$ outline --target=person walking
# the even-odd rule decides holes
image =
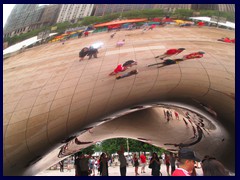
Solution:
[[[120,175],[122,176],[126,176],[126,168],[127,164],[126,157],[124,155],[124,148],[121,144],[121,147],[119,151],[117,151],[118,155],[119,155],[120,167]]]
[[[181,48],[177,49],[171,49],[167,50],[164,54],[157,56],[154,58],[158,58],[162,60],[167,57],[168,57],[179,54],[186,49],[184,48]]]
[[[152,170],[151,175],[154,176],[159,176],[160,174],[160,169],[161,163],[159,158],[156,152],[155,151],[152,155],[152,157],[150,161],[150,165],[148,166],[150,166]]]
[[[139,175],[138,170],[139,164],[138,159],[136,154],[134,154],[133,157],[133,162],[135,169],[135,174],[136,176]]]
[[[173,172],[172,176],[191,176],[192,173],[194,168],[195,161],[199,161],[198,162],[201,160],[197,157],[196,157],[195,153],[192,149],[188,148],[181,148],[178,153],[179,163],[179,168],[175,168],[177,169]]]
[[[141,173],[145,173],[146,159],[146,157],[143,152],[140,156],[140,161],[142,166],[141,171]]]

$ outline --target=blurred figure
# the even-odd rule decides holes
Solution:
[[[121,176],[126,176],[126,169],[127,163],[126,159],[124,155],[124,148],[121,144],[121,149],[118,151],[117,152],[119,156],[120,166],[120,172]]]
[[[211,157],[207,155],[207,157],[206,155],[202,161],[202,164],[203,176],[229,176],[229,173],[225,168],[222,163],[218,161],[213,157]]]
[[[141,173],[145,173],[146,159],[146,157],[143,152],[140,156],[140,160],[142,165],[141,172]]]
[[[154,152],[152,155],[152,158],[151,158],[149,166],[151,166],[152,171],[151,174],[153,176],[159,176],[160,174],[160,168],[161,164],[159,159],[157,153]]]
[[[116,45],[116,47],[120,47],[124,45],[125,43],[125,39],[121,40],[123,41],[118,41]]]
[[[60,172],[64,172],[64,160],[63,160],[59,162],[60,168]]]
[[[139,175],[138,170],[139,164],[138,159],[136,154],[134,154],[133,159],[133,164],[135,168],[135,174],[136,176]]]
[[[157,56],[154,58],[158,58],[162,60],[167,57],[168,57],[179,54],[180,53],[186,49],[184,48],[181,48],[177,49],[171,49],[167,50],[164,54]]]
[[[107,157],[105,153],[102,153],[100,157],[100,165],[99,169],[100,173],[100,176],[108,176],[108,161]]]
[[[79,59],[80,57],[79,61],[83,60],[84,57],[88,54],[89,50],[89,48],[88,47],[84,47],[79,53]]]

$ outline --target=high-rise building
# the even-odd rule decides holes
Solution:
[[[196,10],[217,10],[227,12],[235,12],[235,4],[192,4],[191,9]]]
[[[39,21],[43,12],[43,8],[45,7],[39,7],[38,4],[16,4],[13,9],[8,19],[4,28],[4,36],[11,36],[26,32],[29,30],[29,26]]]
[[[61,4],[51,4],[47,6],[44,9],[40,22],[44,25],[51,25],[56,23],[57,21],[58,16],[60,12],[60,10],[62,6]]]
[[[63,4],[60,11],[57,21],[57,23],[62,22],[68,21],[75,22],[79,19],[87,16],[91,16],[93,10],[94,4]]]
[[[152,9],[154,8],[154,4],[97,4],[96,7],[95,11],[94,16],[104,16],[104,15],[113,13],[129,11],[134,10]]]

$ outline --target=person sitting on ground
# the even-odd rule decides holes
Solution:
[[[120,47],[124,45],[125,43],[125,39],[121,40],[123,41],[118,41],[116,45],[118,47]]]
[[[200,159],[198,158],[197,158],[193,150],[189,148],[181,148],[178,153],[179,163],[179,168],[175,168],[177,169],[173,172],[172,176],[191,176],[192,173],[194,168],[195,161],[198,161],[199,163]]]
[[[225,168],[222,163],[217,160],[216,159],[216,158],[206,155],[203,159],[201,165],[202,163],[203,176],[229,176],[229,173]]]
[[[186,49],[184,48],[181,48],[177,49],[171,49],[167,50],[164,54],[157,56],[154,58],[158,58],[162,60],[167,57],[168,57],[179,54],[180,53]]]
[[[122,72],[129,68],[130,68],[134,65],[137,65],[137,62],[133,60],[127,60],[129,61],[124,62],[126,63],[120,64],[114,69],[115,70],[108,75],[115,75],[119,73],[120,72]]]
[[[89,48],[88,47],[84,47],[79,53],[79,57],[80,57],[79,61],[83,60],[84,57],[88,54],[89,50]]]

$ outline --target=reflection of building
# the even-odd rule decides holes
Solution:
[[[106,14],[119,12],[123,12],[133,10],[138,10],[149,9],[153,9],[155,5],[153,4],[98,4],[96,5],[96,9],[94,15],[95,16],[104,16]]]
[[[61,5],[37,6],[39,5],[37,4],[16,4],[11,13],[8,19],[4,28],[4,37],[12,37],[12,36],[28,32],[35,29],[39,28],[43,26],[50,25],[56,23],[57,16],[58,16]]]
[[[177,9],[185,9],[204,10],[202,9],[209,10],[217,10],[231,12],[235,12],[235,5],[233,4],[98,4],[97,3],[96,8],[94,15],[97,16],[103,16],[107,14],[115,13],[119,12],[119,13],[132,10],[154,9],[162,9],[166,11],[173,11]]]
[[[4,28],[4,35],[5,37],[20,34],[28,31],[29,30],[29,26],[39,21],[43,12],[43,7],[39,8],[37,4],[16,4],[13,9],[8,19]]]
[[[217,10],[227,12],[235,12],[235,5],[233,4],[192,4],[191,7],[191,9],[196,10]]]
[[[75,22],[77,19],[82,18],[87,16],[91,16],[91,14],[93,10],[93,4],[63,4],[58,17],[57,22],[71,21]]]

